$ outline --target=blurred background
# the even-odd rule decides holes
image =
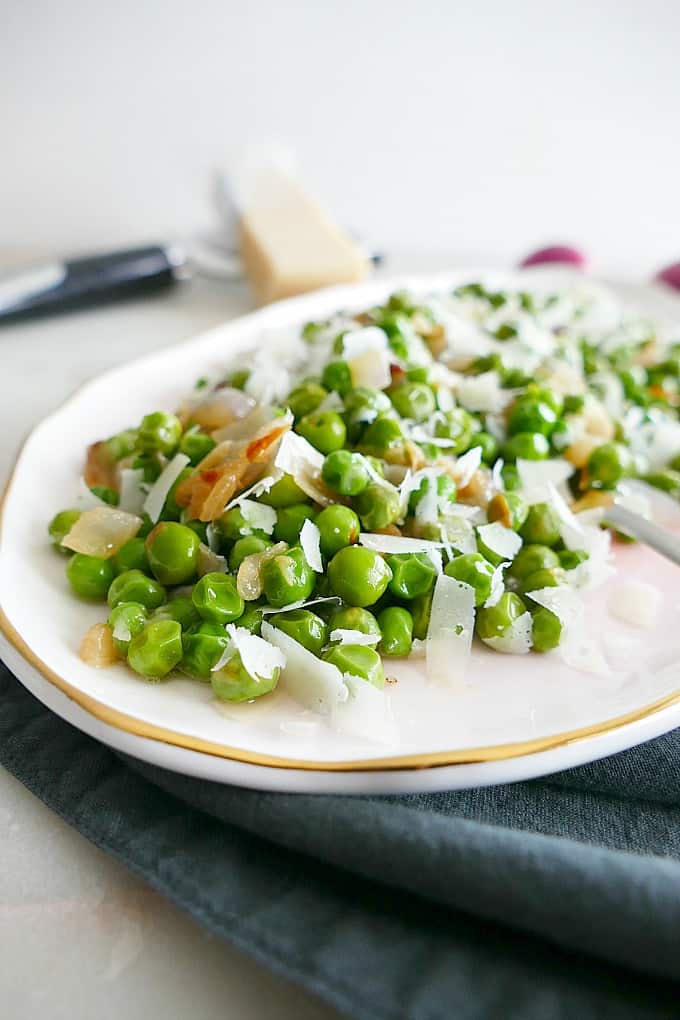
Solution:
[[[450,253],[460,259],[510,262],[526,250],[554,239],[583,244],[606,271],[642,274],[680,257],[678,170],[680,163],[680,5],[666,0],[558,4],[533,0],[483,3],[387,0],[304,1],[234,0],[119,0],[115,5],[88,0],[6,0],[0,42],[0,105],[4,139],[0,197],[0,250],[22,253],[69,253],[211,229],[215,224],[212,196],[213,173],[240,145],[281,139],[296,151],[305,181],[326,200],[338,219],[386,250]]]

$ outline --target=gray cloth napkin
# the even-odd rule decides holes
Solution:
[[[538,781],[464,792],[394,798],[265,794],[186,778],[120,757],[43,708],[0,664],[0,761],[40,798],[94,843],[108,851],[216,934],[228,940],[279,973],[309,988],[352,1017],[386,1020],[442,1020],[448,1018],[680,1018],[680,730],[610,759]]]

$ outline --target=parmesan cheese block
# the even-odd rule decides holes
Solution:
[[[271,168],[265,174],[260,174],[247,203],[242,209],[239,230],[240,255],[244,269],[259,302],[263,304],[330,285],[361,280],[367,275],[368,261],[364,254],[305,192],[293,178],[278,168]]]

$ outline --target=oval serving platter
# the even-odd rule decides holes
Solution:
[[[395,793],[457,788],[512,781],[562,769],[624,749],[680,725],[680,653],[678,568],[642,546],[618,546],[615,564],[627,575],[651,581],[664,592],[663,607],[652,629],[638,631],[608,617],[607,598],[616,576],[589,596],[588,619],[592,634],[604,635],[609,673],[576,672],[555,655],[503,656],[476,645],[465,686],[440,689],[426,684],[423,660],[389,662],[388,713],[369,740],[334,731],[319,717],[299,707],[281,691],[249,705],[227,705],[215,702],[209,686],[179,677],[154,685],[138,680],[123,664],[99,671],[82,663],[77,653],[82,634],[103,616],[101,606],[79,603],[68,591],[61,558],[54,555],[45,533],[52,513],[75,500],[85,445],[128,426],[153,408],[176,408],[199,376],[218,376],[240,353],[267,342],[268,336],[342,309],[357,310],[385,299],[396,288],[427,292],[479,278],[493,286],[515,286],[532,276],[556,287],[574,280],[569,273],[540,270],[521,273],[462,272],[396,279],[332,289],[273,305],[181,344],[113,370],[91,381],[33,431],[23,448],[6,492],[0,525],[0,647],[2,658],[29,690],[60,716],[116,749],[162,767],[218,781],[259,788],[303,792]],[[656,287],[644,287],[632,292],[636,304],[655,317],[679,316],[680,302]],[[618,287],[625,300],[633,289]]]

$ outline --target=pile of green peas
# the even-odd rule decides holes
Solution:
[[[507,568],[501,595],[490,605],[498,556],[478,538],[475,552],[449,548],[444,554],[444,574],[470,585],[475,593],[477,635],[483,640],[505,635],[523,613],[531,613],[533,651],[546,653],[560,644],[563,626],[556,615],[533,601],[530,592],[569,583],[569,575],[588,559],[585,551],[564,548],[558,515],[547,502],[528,506],[522,499],[517,461],[562,457],[581,433],[591,395],[597,396],[603,375],[616,375],[627,408],[638,407],[648,422],[678,418],[680,346],[676,345],[657,363],[639,356],[647,340],[625,344],[606,354],[581,336],[573,346],[582,362],[583,392],[565,394],[545,381],[504,363],[502,348],[518,339],[518,328],[511,316],[488,330],[500,350],[468,361],[466,375],[496,371],[501,387],[512,391],[503,416],[470,411],[451,398],[443,402],[441,377],[435,370],[441,327],[434,309],[400,292],[360,316],[361,324],[383,328],[393,360],[390,383],[381,390],[355,380],[353,364],[343,356],[343,329],[332,338],[321,374],[299,380],[282,403],[293,415],[295,432],[321,454],[320,483],[329,497],[321,506],[287,473],[254,499],[276,511],[271,532],[252,526],[239,505],[226,509],[211,525],[189,518],[176,499],[177,488],[216,447],[208,430],[165,411],[150,412],[138,425],[105,439],[98,455],[113,477],[123,466],[139,469],[148,488],[178,452],[189,461],[168,493],[158,522],[143,517],[138,532],[109,558],[71,554],[65,567],[69,585],[78,598],[108,603],[108,621],[117,653],[139,676],[156,681],[177,671],[211,685],[218,699],[242,702],[274,690],[280,671],[267,678],[250,676],[237,653],[215,670],[229,643],[226,626],[233,623],[259,636],[265,608],[277,610],[266,618],[313,654],[380,687],[385,683],[383,657],[409,656],[414,641],[426,638],[438,567],[422,552],[381,554],[359,543],[360,532],[380,532],[439,540],[457,501],[471,500],[447,469],[456,457],[480,446],[483,478],[502,458],[502,486],[486,504],[486,520],[499,522],[521,536],[522,547]],[[632,455],[624,421],[612,421],[611,437],[596,444],[570,482],[574,499],[592,491],[613,490],[624,477],[635,475],[680,499],[680,454],[649,472]],[[538,315],[553,298],[493,291],[476,282],[457,289],[454,298],[471,306],[478,320],[519,304],[525,315]],[[317,527],[324,573],[317,573],[308,562],[299,538],[306,520]],[[261,595],[247,602],[239,592],[238,573],[254,557],[260,564]],[[66,554],[61,542],[80,517],[78,509],[65,509],[55,516],[48,527],[54,547]],[[301,335],[311,345],[328,341],[329,322],[307,323]],[[332,635],[340,629],[372,636],[372,644],[339,644]],[[202,551],[209,541],[225,569],[202,572]],[[399,485],[409,470],[435,467],[421,476],[404,501]],[[249,369],[240,367],[220,383],[239,389],[248,387]],[[111,507],[120,499],[116,487],[93,486],[93,493]],[[331,596],[311,607],[287,609],[291,604]],[[434,520],[421,514],[424,507],[434,508]]]

